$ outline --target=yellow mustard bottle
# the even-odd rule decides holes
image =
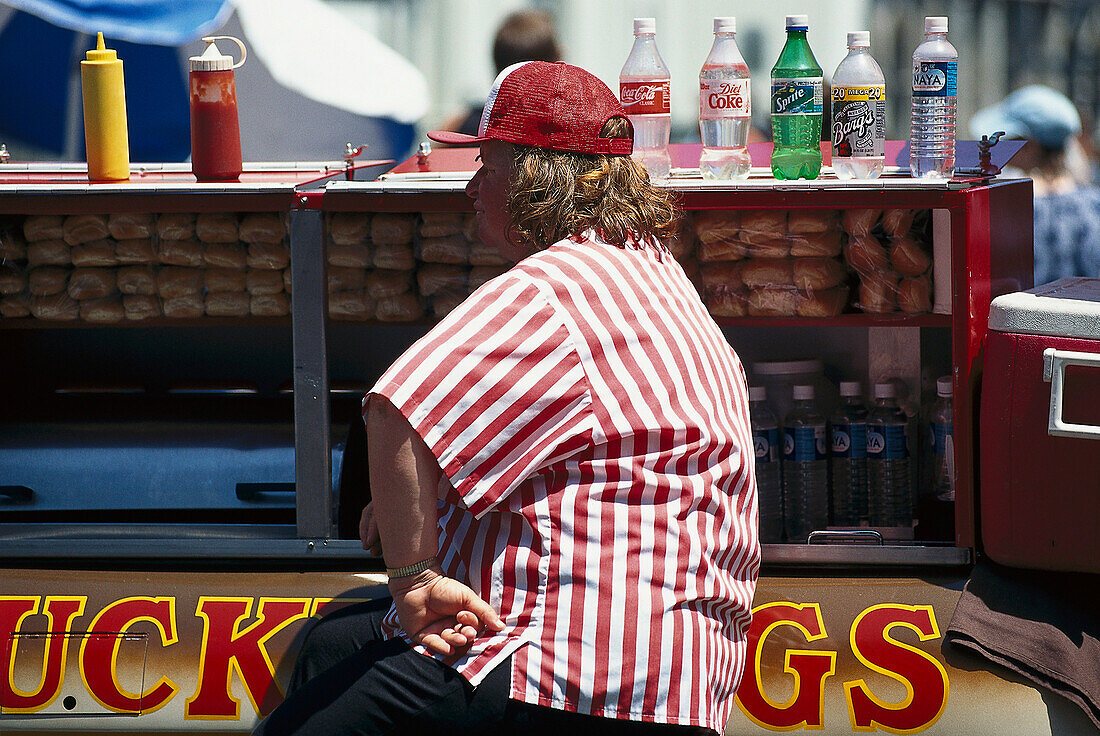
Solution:
[[[97,34],[97,48],[86,52],[86,60],[81,61],[81,77],[88,175],[91,181],[109,181],[128,180],[130,175],[127,122],[125,100],[123,65],[115,50],[106,48],[102,32]]]

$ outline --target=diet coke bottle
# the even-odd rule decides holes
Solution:
[[[651,18],[636,18],[633,22],[635,41],[620,74],[620,98],[634,129],[633,158],[645,166],[652,178],[668,178],[671,166],[668,148],[671,121],[670,110],[670,74],[657,48],[655,36],[655,20]]]
[[[750,96],[750,72],[735,42],[736,22],[735,17],[716,17],[714,21],[714,41],[711,50],[700,71],[700,131],[703,148],[700,160],[700,168],[703,179],[743,179],[749,177],[751,162],[747,142],[751,119]]]

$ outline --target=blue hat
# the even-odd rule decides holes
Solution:
[[[1068,139],[1081,132],[1081,120],[1076,108],[1068,98],[1051,88],[1041,85],[1030,85],[1016,90],[995,105],[981,109],[972,116],[969,122],[970,135],[979,140],[982,135],[990,136],[999,131],[1004,131],[1007,138],[1033,139],[1050,149],[1062,150]]]

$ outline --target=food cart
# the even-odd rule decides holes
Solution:
[[[173,167],[148,167],[118,185],[88,185],[74,169],[0,167],[0,231],[11,245],[5,266],[24,281],[25,311],[10,303],[0,322],[4,365],[0,457],[0,619],[7,676],[0,678],[0,731],[245,731],[279,703],[307,620],[337,607],[386,593],[382,562],[362,551],[355,534],[366,485],[355,455],[359,400],[372,379],[473,287],[504,267],[469,237],[465,184],[476,165],[470,149],[440,149],[415,156],[374,181],[355,181],[338,168],[311,165],[251,167],[237,184],[198,184]],[[746,668],[728,734],[794,730],[947,734],[978,732],[993,720],[1020,734],[1089,733],[1083,714],[973,657],[943,648],[943,634],[982,546],[978,419],[988,315],[993,297],[1031,287],[1031,182],[976,176],[928,185],[890,171],[873,182],[776,181],[763,173],[733,184],[714,184],[684,174],[698,148],[674,146],[675,187],[689,216],[680,254],[706,288],[698,225],[711,217],[780,212],[786,240],[789,212],[816,212],[840,245],[853,239],[845,212],[908,212],[904,233],[883,234],[878,215],[865,232],[911,238],[927,255],[928,303],[907,312],[887,303],[871,311],[861,308],[859,275],[838,246],[848,296],[831,317],[765,313],[744,301],[711,308],[744,363],[819,357],[829,380],[898,381],[914,409],[926,402],[941,374],[953,378],[955,501],[945,534],[909,529],[821,529],[808,543],[765,543]],[[30,275],[47,266],[67,279],[58,292],[41,273],[32,292]],[[27,222],[33,220],[56,236],[28,241]],[[34,243],[67,242],[69,262],[43,248]],[[89,216],[90,241],[76,234],[76,216]],[[94,260],[98,240],[114,243],[114,255]],[[73,281],[88,268],[108,282]],[[183,214],[183,233],[159,230],[174,221]]]

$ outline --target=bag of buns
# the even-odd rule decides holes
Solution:
[[[470,252],[469,244],[461,234],[454,234],[449,236],[423,238],[420,242],[420,260],[428,263],[462,265],[468,264]]]
[[[467,295],[464,289],[461,291],[450,289],[435,294],[431,299],[431,314],[438,319],[443,318],[464,301]]]
[[[27,256],[28,264],[31,268],[42,265],[68,265],[72,264],[71,255],[71,248],[65,241],[52,239],[29,242],[27,248]]]
[[[64,217],[59,215],[32,215],[26,217],[23,223],[23,232],[26,243],[30,243],[47,240],[62,240],[64,236]]]
[[[288,245],[281,243],[250,243],[248,247],[246,262],[248,267],[254,269],[283,270],[290,264],[290,251]]]
[[[156,271],[151,266],[124,266],[117,269],[117,282],[118,290],[124,295],[155,295],[157,291]]]
[[[375,269],[366,276],[366,287],[369,294],[376,299],[395,296],[410,291],[413,283],[413,271],[398,271],[386,269]]]
[[[195,215],[191,213],[163,213],[156,216],[156,232],[159,239],[164,240],[187,240],[195,237]]]
[[[204,265],[204,248],[202,243],[196,239],[175,241],[163,240],[158,243],[157,250],[158,261],[162,264],[174,266],[179,266],[197,268]]]
[[[375,302],[363,289],[353,291],[340,291],[329,294],[328,299],[328,313],[331,318],[338,320],[352,320],[361,321],[373,319],[375,315]]]
[[[21,232],[13,227],[4,227],[0,229],[0,262],[7,261],[19,261],[27,258],[27,243]]]
[[[111,237],[117,240],[144,238],[151,238],[156,231],[156,225],[153,213],[126,213],[110,214],[107,225]]]
[[[71,269],[57,266],[41,266],[32,269],[27,273],[28,291],[33,296],[47,296],[57,294],[65,291]]]
[[[462,213],[440,212],[422,212],[419,229],[420,237],[426,238],[445,237],[453,235],[461,235],[465,225]]]
[[[125,317],[125,312],[120,295],[102,297],[80,301],[80,319],[87,322],[102,323],[112,323],[122,321]]]
[[[371,226],[371,217],[370,213],[348,212],[339,212],[331,214],[328,224],[328,232],[331,243],[339,245],[354,245],[366,243],[370,240]]]
[[[122,300],[125,318],[129,320],[140,320],[159,317],[163,314],[159,300],[156,296],[148,295],[123,295]]]
[[[31,313],[35,318],[45,320],[73,321],[79,319],[80,314],[79,303],[63,292],[46,296],[31,296],[29,308]]]
[[[286,233],[286,222],[282,213],[272,212],[246,213],[241,220],[239,227],[239,240],[248,243],[260,242],[271,243],[278,243],[282,241]]]
[[[247,246],[241,243],[228,243],[205,244],[203,248],[203,263],[209,267],[245,270],[248,266],[248,251]]]
[[[250,305],[249,310],[252,316],[259,317],[282,317],[290,314],[291,305],[289,296],[283,292],[273,294],[254,294],[250,296]]]
[[[115,243],[115,255],[120,265],[151,265],[157,263],[157,257],[154,250],[152,238],[122,239]]]
[[[80,300],[101,298],[115,293],[117,289],[117,279],[115,270],[110,268],[76,268],[70,275],[67,286],[67,292],[72,299]]]
[[[204,296],[204,310],[206,315],[212,317],[229,317],[236,318],[248,316],[250,309],[250,295],[243,292],[210,292]]]
[[[22,293],[27,289],[27,275],[25,271],[10,264],[0,264],[0,295],[10,295]]]
[[[24,292],[19,294],[7,295],[0,297],[0,317],[12,319],[25,318],[31,316],[30,305],[31,298],[28,293]]]
[[[425,314],[424,306],[417,294],[410,292],[403,294],[378,300],[375,317],[379,320],[385,322],[401,322],[412,321],[423,318]]]
[[[197,215],[195,223],[195,233],[198,239],[205,243],[231,243],[240,241],[237,214],[221,212],[202,212]]]
[[[110,235],[107,225],[107,219],[106,215],[85,214],[81,215],[71,215],[66,217],[63,223],[63,238],[67,244],[72,245],[106,238]]]
[[[102,239],[79,244],[71,247],[71,256],[73,265],[77,267],[110,267],[119,265],[115,241],[106,239]]]
[[[348,291],[358,291],[363,289],[366,282],[366,270],[359,268],[332,266],[327,271],[327,287],[329,293]],[[287,281],[284,277],[284,287]]]
[[[164,316],[177,319],[196,319],[204,316],[205,308],[203,297],[199,292],[189,294],[164,298],[161,302]]]
[[[371,240],[377,245],[404,245],[412,242],[415,225],[415,215],[394,213],[378,213],[371,218]]]

